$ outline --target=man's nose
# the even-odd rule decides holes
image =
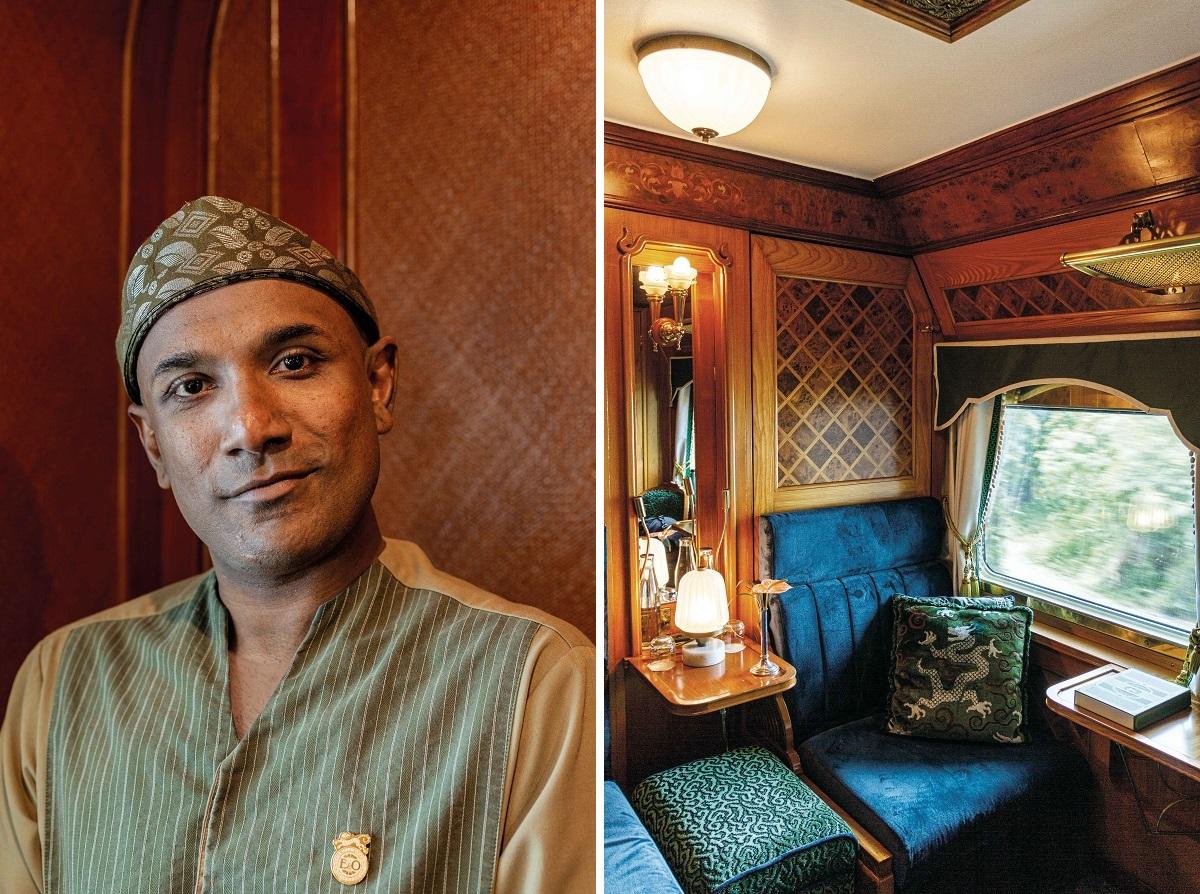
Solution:
[[[291,428],[272,383],[255,376],[250,376],[226,386],[228,416],[224,429],[222,451],[230,456],[239,453],[265,454],[286,445],[290,440]]]

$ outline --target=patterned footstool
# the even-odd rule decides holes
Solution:
[[[647,778],[633,791],[633,805],[687,894],[849,894],[853,892],[857,844],[849,827],[779,760],[762,748],[744,748],[676,767]]]

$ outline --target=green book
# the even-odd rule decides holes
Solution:
[[[1115,674],[1110,674],[1077,687],[1074,691],[1074,704],[1132,730],[1139,730],[1161,719],[1190,707],[1190,689],[1135,669],[1129,669]]]

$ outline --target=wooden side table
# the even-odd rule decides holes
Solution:
[[[1092,731],[1122,747],[1139,754],[1180,773],[1200,783],[1200,709],[1193,703],[1191,710],[1170,716],[1139,731],[1130,730],[1085,709],[1077,708],[1074,703],[1073,690],[1082,684],[1127,669],[1117,664],[1108,664],[1052,686],[1047,690],[1046,704],[1050,710],[1076,724]]]
[[[758,662],[759,652],[747,644],[743,651],[726,654],[724,662],[699,668],[685,666],[678,658],[673,668],[665,671],[651,671],[648,667],[651,659],[638,656],[627,657],[626,663],[665,700],[668,711],[679,716],[690,717],[719,712],[723,742],[728,749],[727,708],[759,700],[771,700],[772,708],[767,714],[773,726],[778,724],[772,740],[784,743],[785,759],[795,769],[800,763],[794,747],[790,718],[781,694],[796,685],[796,669],[774,653],[769,653],[782,672],[776,677],[759,677],[750,673],[750,668]]]
[[[761,698],[778,697],[796,684],[796,669],[771,652],[772,659],[781,667],[781,673],[774,677],[760,677],[750,674],[750,668],[759,661],[759,652],[748,645],[741,652],[727,653],[723,662],[700,668],[686,667],[678,658],[672,669],[659,672],[648,670],[651,659],[638,656],[629,657],[625,660],[666,700],[669,711],[680,716],[702,715]]]
[[[1172,715],[1138,731],[1131,730],[1074,704],[1074,689],[1083,684],[1126,669],[1118,664],[1107,664],[1053,685],[1047,691],[1046,704],[1051,711],[1079,726],[1104,737],[1118,753],[1145,828],[1152,834],[1179,835],[1198,835],[1200,829],[1162,830],[1162,822],[1168,811],[1178,804],[1198,800],[1187,796],[1177,799],[1161,811],[1153,824],[1147,819],[1148,811],[1126,758],[1126,750],[1133,752],[1163,767],[1168,768],[1196,782],[1200,782],[1200,708],[1194,702],[1189,710]]]

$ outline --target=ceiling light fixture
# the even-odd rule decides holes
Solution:
[[[649,95],[657,108],[670,122],[707,142],[718,136],[729,136],[750,124],[763,108],[771,86],[772,70],[763,57],[747,47],[719,38],[697,35],[672,34],[648,39],[636,45],[639,72]]]

